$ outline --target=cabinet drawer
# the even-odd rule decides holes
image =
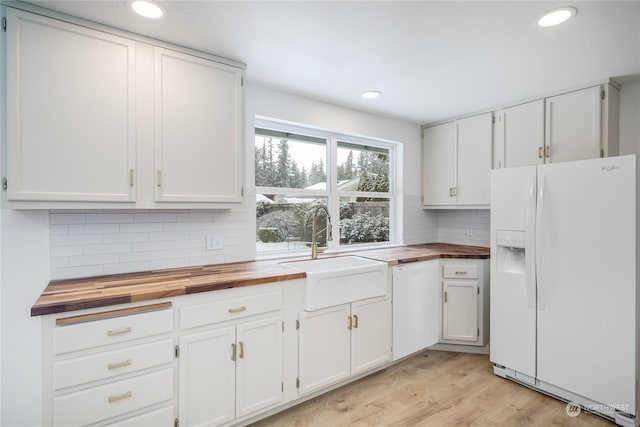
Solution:
[[[280,291],[274,291],[272,292],[257,294],[211,302],[182,308],[180,312],[180,328],[185,329],[192,328],[209,324],[231,320],[268,312],[280,310],[282,306],[282,296]]]
[[[156,410],[118,422],[114,424],[109,424],[108,427],[174,427],[175,418],[173,405]]]
[[[172,368],[157,372],[70,394],[54,398],[53,405],[53,412],[54,426],[67,427],[80,426],[117,416],[155,404],[172,399],[174,388],[174,372]]]
[[[123,374],[137,371],[171,362],[174,357],[174,346],[171,338],[162,341],[98,354],[54,363],[53,368],[53,386],[55,390],[113,377]]]
[[[53,354],[58,354],[101,346],[161,334],[173,331],[173,309],[164,309],[162,310],[109,318],[62,326],[58,326],[53,329]]]
[[[443,265],[443,277],[448,279],[453,278],[460,278],[464,279],[473,278],[478,278],[478,267],[475,265]]]

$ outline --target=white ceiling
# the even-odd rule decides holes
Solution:
[[[145,20],[131,12],[128,1],[65,1],[35,0],[37,5],[246,63],[246,80],[342,105],[425,124],[563,90],[609,77],[619,77],[622,83],[638,80],[640,73],[640,1],[588,1],[584,2],[532,1],[463,2],[451,1],[345,1],[323,2],[301,1],[157,1],[166,11],[166,16],[158,21]],[[578,9],[577,17],[558,27],[544,29],[534,26],[534,19],[546,10],[570,4]],[[360,91],[377,88],[384,94],[376,100],[361,100]]]

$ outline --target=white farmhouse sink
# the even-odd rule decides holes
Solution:
[[[309,311],[331,306],[347,303],[372,297],[386,295],[388,291],[388,268],[387,263],[353,256],[340,257],[282,263],[284,265],[294,269],[306,272],[306,288],[305,309]]]

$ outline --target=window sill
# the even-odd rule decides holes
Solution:
[[[348,247],[343,247],[336,249],[327,250],[322,254],[329,255],[335,254],[335,255],[360,252],[369,250],[386,249],[398,247],[403,247],[407,246],[406,244],[394,243],[389,243],[385,244],[368,244],[356,245]],[[312,253],[310,247],[309,250],[284,253],[272,253],[256,254],[255,260],[258,261],[284,259],[308,256]]]

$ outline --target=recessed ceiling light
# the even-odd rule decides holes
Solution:
[[[156,4],[148,1],[140,0],[136,0],[131,3],[131,7],[135,12],[144,17],[152,19],[158,19],[164,15],[163,9]]]
[[[548,11],[538,18],[537,22],[538,26],[543,27],[549,27],[561,24],[577,14],[577,9],[573,7],[563,7]]]
[[[382,92],[377,90],[366,90],[368,91],[363,91],[361,94],[362,98],[368,99],[372,99],[377,98],[382,94]]]

